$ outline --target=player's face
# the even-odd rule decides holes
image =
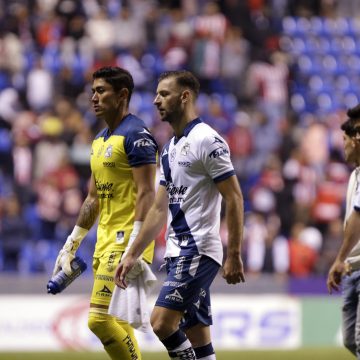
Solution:
[[[102,78],[97,78],[99,79],[94,79],[92,89],[92,95],[91,99],[95,113],[97,117],[106,119],[109,116],[115,116],[118,111],[119,107],[119,95],[114,91],[113,87]]]
[[[178,86],[174,77],[170,77],[164,79],[159,82],[156,93],[156,96],[154,100],[154,104],[157,108],[159,112],[161,120],[169,122],[170,124],[180,120],[183,113],[183,103],[182,101],[183,93],[182,89]]]

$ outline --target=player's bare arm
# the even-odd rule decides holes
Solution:
[[[227,179],[218,183],[217,184],[217,188],[225,200],[226,212],[226,221],[228,229],[228,236],[227,255],[223,267],[223,276],[229,284],[235,284],[241,282],[245,282],[245,279],[243,265],[241,257],[241,248],[243,237],[243,219],[244,215],[243,198],[241,190],[236,176],[232,176]]]
[[[147,164],[142,166],[134,167],[132,169],[135,184],[137,188],[137,195],[135,209],[135,221],[143,221],[147,213],[154,201],[155,195],[155,186],[154,182],[156,171],[156,164]]]
[[[80,210],[76,225],[88,230],[92,227],[96,220],[98,216],[99,212],[99,204],[94,176],[91,175],[88,194],[83,203]]]
[[[353,211],[348,220],[345,227],[343,243],[335,260],[329,271],[327,282],[327,287],[330,294],[334,290],[338,291],[341,283],[341,279],[346,271],[346,267],[345,260],[353,248],[359,240],[360,228],[360,212],[356,211]]]
[[[99,212],[98,198],[94,179],[91,175],[88,195],[83,203],[75,226],[72,232],[68,237],[63,247],[60,251],[55,262],[53,273],[53,277],[62,269],[69,277],[72,271],[71,263],[75,256],[76,252],[89,230],[95,222]]]
[[[160,186],[156,194],[155,200],[147,214],[143,224],[139,233],[125,256],[118,265],[116,269],[114,278],[115,284],[121,288],[125,289],[127,285],[125,278],[134,265],[137,259],[153,239],[158,235],[166,221],[167,217],[168,196],[164,186]]]

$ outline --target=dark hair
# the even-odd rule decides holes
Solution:
[[[198,80],[190,71],[184,70],[176,70],[174,71],[167,71],[162,73],[159,77],[158,82],[162,81],[163,79],[171,77],[175,77],[176,79],[177,84],[182,87],[190,89],[195,95],[195,99],[198,95],[200,90],[200,85]]]
[[[350,137],[357,137],[360,133],[360,104],[352,108],[348,109],[347,114],[348,118],[341,126],[341,128],[345,133],[347,135]]]
[[[124,88],[128,89],[128,103],[130,101],[134,87],[134,83],[133,78],[129,71],[119,67],[103,67],[96,70],[93,74],[93,80],[95,79],[102,78],[113,87],[114,91],[117,92]]]

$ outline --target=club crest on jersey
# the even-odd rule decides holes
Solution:
[[[105,158],[109,158],[112,157],[113,149],[113,145],[109,145],[106,149],[104,155]]]
[[[190,145],[187,141],[182,148],[181,151],[181,155],[186,156],[188,155],[190,149]]]
[[[170,156],[170,162],[173,162],[176,156],[176,149],[175,148],[171,151]]]

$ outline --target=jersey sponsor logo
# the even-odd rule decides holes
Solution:
[[[186,186],[180,185],[182,186],[176,186],[172,183],[168,182],[166,185],[166,189],[168,193],[170,196],[177,195],[185,195],[187,191],[188,187]]]
[[[112,193],[100,193],[99,195],[98,193],[98,198],[101,199],[112,199],[114,197]]]
[[[186,156],[188,155],[190,148],[190,144],[187,142],[186,142],[183,147],[182,146],[180,153],[182,154],[180,155]]]
[[[186,167],[187,168],[191,167],[191,163],[187,161],[178,161],[178,166],[182,167]]]
[[[161,157],[163,157],[167,155],[168,155],[168,153],[167,149],[164,149],[161,155]]]
[[[115,162],[103,162],[103,166],[106,167],[115,167]]]
[[[209,156],[210,158],[214,158],[214,159],[219,157],[225,154],[229,154],[229,151],[224,147],[219,147],[217,148],[210,153]]]
[[[175,148],[171,151],[170,156],[170,162],[173,162],[175,160],[176,154],[176,149]]]
[[[185,259],[186,258],[182,256],[180,257],[179,258],[178,262],[176,266],[175,273],[174,277],[179,280],[182,278],[183,263]]]
[[[95,183],[95,185],[98,191],[111,191],[113,187],[113,183],[108,182],[104,183],[100,183],[102,182],[96,180]]]
[[[105,158],[109,158],[112,157],[113,149],[113,145],[109,145],[106,149],[104,155]]]
[[[169,203],[172,204],[176,204],[181,203],[184,201],[184,197],[182,197],[186,194],[188,187],[182,185],[178,187],[173,184],[168,182],[166,186],[166,189],[168,193],[169,197]]]
[[[95,275],[95,279],[97,280],[101,280],[111,282],[113,282],[114,278],[112,276],[104,275]]]
[[[123,341],[127,346],[130,353],[130,356],[131,360],[136,360],[138,359],[138,355],[136,354],[136,350],[133,342],[130,336],[128,334],[123,340]]]
[[[183,298],[179,292],[179,291],[175,289],[174,292],[165,296],[165,299],[168,300],[179,303],[183,303]]]
[[[180,287],[187,288],[188,286],[188,284],[183,282],[171,281],[165,281],[163,284],[164,287],[175,287],[179,288]]]
[[[140,148],[140,147],[144,147],[155,146],[154,142],[150,139],[146,138],[142,138],[135,141],[134,142],[134,146]]]
[[[112,293],[108,287],[104,285],[104,287],[100,290],[96,292],[96,295],[102,297],[111,297]]]

